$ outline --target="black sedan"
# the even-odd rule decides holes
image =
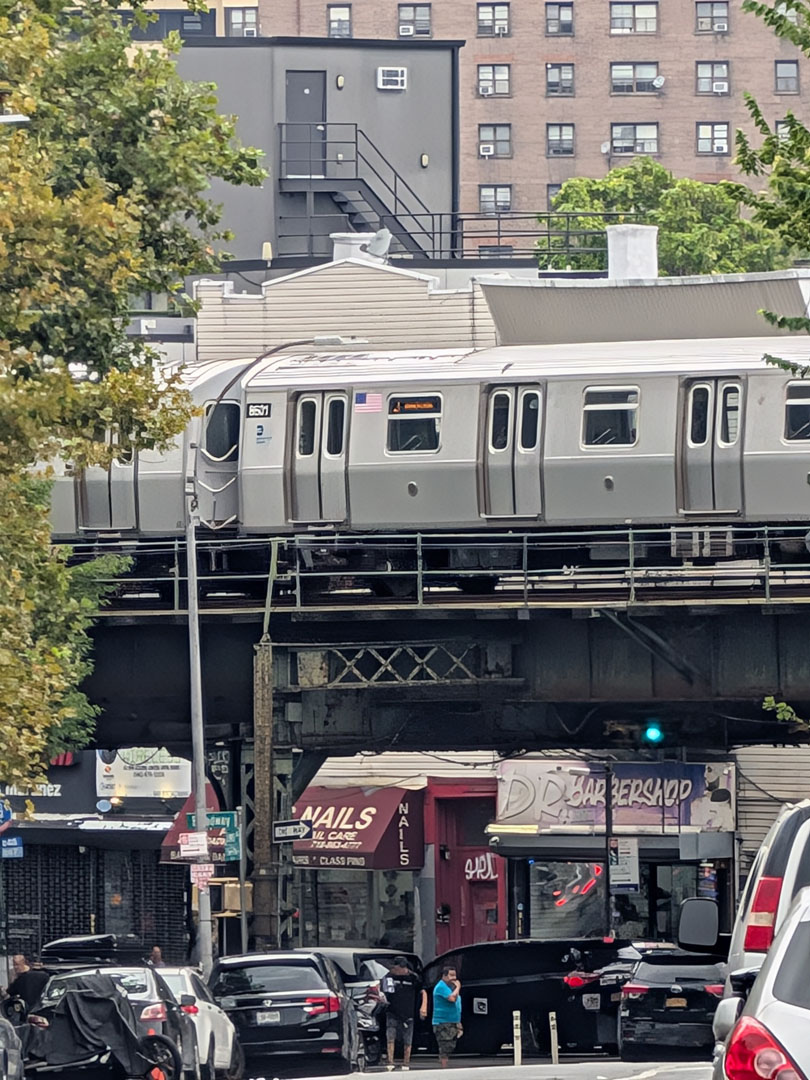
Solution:
[[[267,1058],[316,1059],[334,1071],[341,1069],[348,1073],[357,1065],[360,1052],[355,1009],[333,962],[317,953],[290,951],[227,957],[217,962],[211,974],[210,987],[217,1002],[234,1024],[248,1063],[256,1064]]]
[[[618,1033],[620,1056],[624,1061],[643,1060],[656,1056],[663,1048],[700,1051],[709,1055],[713,1047],[712,1021],[718,1001],[723,996],[727,965],[707,957],[676,951],[671,953],[645,956],[635,967],[628,981],[622,986]]]

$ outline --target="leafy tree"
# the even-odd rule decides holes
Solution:
[[[258,185],[263,177],[256,151],[236,144],[233,120],[218,115],[213,86],[189,84],[178,77],[172,55],[181,45],[176,35],[163,48],[133,49],[129,30],[104,0],[85,0],[79,9],[67,0],[0,0],[0,108],[28,115],[30,122],[15,132],[0,124],[0,500],[4,523],[0,535],[0,782],[35,780],[50,753],[88,740],[95,711],[78,688],[90,665],[88,625],[105,591],[98,581],[120,567],[115,561],[79,568],[68,565],[68,552],[50,547],[47,469],[35,465],[61,456],[77,465],[102,464],[143,447],[165,448],[189,421],[192,406],[177,375],[164,376],[151,349],[126,334],[131,297],[149,290],[177,292],[185,275],[216,271],[227,235],[220,227],[221,210],[206,197],[211,178]]]
[[[573,229],[573,242],[583,253],[552,255],[552,268],[605,269],[606,239],[604,233],[605,219],[596,215],[609,214],[608,223],[636,222],[658,226],[659,271],[665,275],[680,275],[745,272],[771,270],[786,265],[786,245],[761,224],[741,216],[741,195],[723,185],[676,177],[651,158],[641,156],[628,165],[610,170],[604,178],[575,178],[565,182],[554,200],[553,210],[577,215],[571,224],[552,215],[549,220],[550,248],[566,246],[566,237],[559,230]],[[546,262],[544,242],[541,260]]]

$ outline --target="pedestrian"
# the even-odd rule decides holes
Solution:
[[[26,1008],[30,1011],[38,1001],[42,991],[49,978],[48,973],[40,968],[32,970],[23,954],[15,954],[12,958],[12,964],[15,977],[8,987],[8,997],[19,997],[25,1002]]]
[[[160,968],[166,966],[162,956],[162,951],[160,947],[155,944],[151,949],[149,956],[149,964],[155,968]]]
[[[417,997],[419,1001],[419,1014],[424,1019],[427,1015],[427,995],[418,976],[412,971],[406,957],[399,955],[394,958],[392,967],[382,981],[381,988],[388,1001],[386,1024],[388,1071],[394,1070],[395,1049],[397,1037],[401,1037],[403,1046],[403,1071],[409,1071],[414,1032]]]
[[[442,970],[442,977],[433,989],[433,1014],[432,1019],[433,1029],[437,1044],[440,1067],[447,1068],[450,1054],[454,1051],[457,1041],[463,1033],[461,1021],[462,1008],[460,995],[461,985],[457,978],[456,969],[452,966],[445,966]]]

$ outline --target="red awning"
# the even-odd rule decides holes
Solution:
[[[309,787],[294,807],[294,818],[312,822],[313,834],[311,839],[294,842],[294,863],[300,867],[358,869],[419,869],[424,864],[423,791],[413,791],[397,787],[381,788],[339,788]]]

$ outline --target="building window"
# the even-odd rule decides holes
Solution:
[[[258,33],[258,8],[227,8],[226,13],[226,36],[239,37],[256,37]]]
[[[551,184],[547,184],[547,208],[550,212],[553,208],[553,202],[557,195],[561,191],[562,184],[558,183]]]
[[[658,3],[610,3],[610,34],[653,33],[657,33]]]
[[[784,143],[790,139],[791,131],[790,125],[787,120],[782,119],[775,122],[773,132],[777,140]]]
[[[799,89],[799,73],[797,60],[789,61],[775,61],[775,89],[777,93],[798,93]]]
[[[658,77],[658,63],[611,63],[611,92],[618,94],[653,93],[656,89],[654,82]]]
[[[478,92],[480,96],[509,96],[511,92],[511,66],[506,64],[478,65]]]
[[[503,4],[477,4],[477,36],[506,36],[510,34],[510,6],[507,2]]]
[[[548,96],[572,96],[574,92],[574,64],[556,64],[548,63],[546,67],[546,92]]]
[[[725,122],[718,123],[697,123],[697,154],[724,155],[729,153],[729,124]]]
[[[512,207],[512,185],[481,185],[479,189],[479,211],[483,214],[492,214],[511,211]]]
[[[659,148],[658,129],[658,123],[646,124],[611,124],[611,153],[615,155],[650,154],[657,153]]]
[[[478,131],[479,143],[479,156],[483,158],[487,157],[512,158],[511,124],[489,125],[479,125]]]
[[[399,5],[398,14],[398,32],[400,37],[431,37],[431,4],[422,4],[420,5]]]
[[[720,2],[696,2],[696,33],[718,33],[727,32],[729,28],[729,4],[724,0]]]
[[[328,19],[328,36],[331,38],[349,38],[352,36],[351,21],[351,5],[331,5],[327,7]]]
[[[573,18],[573,4],[547,3],[545,7],[546,13],[546,34],[552,36],[558,36],[573,35],[574,31]]]
[[[727,61],[720,61],[716,62],[696,62],[696,94],[718,94],[727,95],[729,91],[729,65]]]
[[[574,156],[574,124],[547,124],[547,156]]]
[[[582,444],[587,447],[622,446],[633,446],[637,440],[638,424],[639,390],[635,387],[611,387],[609,388],[589,388],[584,391]]]
[[[183,14],[181,18],[181,34],[192,33],[202,33],[203,29],[202,16],[198,13],[190,13],[188,14]]]

